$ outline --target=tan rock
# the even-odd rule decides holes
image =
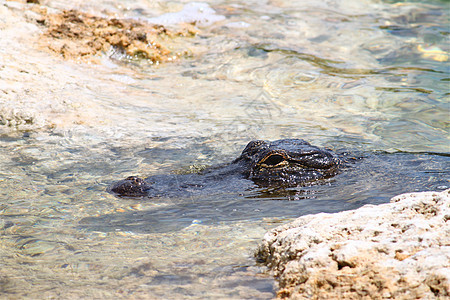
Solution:
[[[89,58],[102,52],[108,52],[113,47],[118,50],[131,57],[142,58],[147,59],[155,63],[164,62],[174,57],[187,54],[187,50],[172,51],[168,49],[174,45],[171,40],[178,36],[191,36],[197,34],[191,28],[178,31],[171,31],[160,25],[153,25],[140,21],[128,19],[105,18],[91,15],[86,13],[74,10],[67,10],[57,13],[49,14],[44,10],[39,10],[44,18],[40,23],[44,24],[47,28],[44,34],[42,42],[43,46],[69,59]]]
[[[263,242],[258,249],[257,256],[269,266],[275,276],[279,277],[279,286],[278,297],[297,299],[311,298],[316,299],[412,299],[416,298],[431,299],[443,299],[450,296],[450,227],[448,223],[450,216],[450,189],[443,192],[430,192],[406,194],[395,197],[387,204],[377,206],[367,205],[359,209],[335,214],[323,214],[303,216],[293,222],[274,229],[266,234]]]

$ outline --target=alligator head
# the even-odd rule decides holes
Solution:
[[[252,141],[246,146],[241,155],[233,162],[243,165],[244,169],[243,173],[245,177],[260,185],[271,185],[293,186],[303,184],[317,180],[331,177],[337,174],[338,168],[341,161],[330,152],[316,147],[301,139],[284,139],[272,142],[268,142],[260,140]]]

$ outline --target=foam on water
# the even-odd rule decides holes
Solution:
[[[162,15],[158,17],[148,18],[147,21],[151,23],[165,25],[171,25],[183,23],[194,23],[198,26],[209,26],[216,22],[224,20],[225,16],[216,14],[215,10],[210,7],[207,3],[199,2],[192,2],[185,5],[182,10],[178,12],[168,13]]]

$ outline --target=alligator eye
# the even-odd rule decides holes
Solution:
[[[277,154],[272,154],[260,163],[269,166],[274,166],[278,165],[284,161],[285,161],[285,158],[281,155]]]

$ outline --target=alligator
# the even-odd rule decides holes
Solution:
[[[320,182],[337,174],[343,161],[330,151],[312,145],[301,139],[282,139],[271,142],[259,140],[249,142],[239,157],[230,163],[207,168],[195,174],[172,175],[155,175],[145,179],[135,176],[130,176],[111,185],[107,191],[121,197],[152,197],[178,195],[184,192],[191,193],[201,191],[209,191],[208,187],[220,187],[226,191],[232,187],[247,188],[254,186],[261,187],[290,187],[310,185]],[[240,181],[231,181],[230,178]]]
[[[145,209],[137,210],[133,209],[84,218],[79,223],[81,229],[105,232],[128,231],[142,233],[172,232],[197,224],[207,225],[234,222],[262,220],[265,225],[264,218],[284,220],[302,215],[325,212],[331,213],[358,208],[366,204],[378,204],[387,203],[395,195],[412,191],[434,191],[449,188],[450,161],[448,153],[369,152],[365,151],[340,149],[332,151],[321,149],[301,140],[290,139],[271,142],[255,141],[249,143],[240,156],[231,162],[212,167],[193,173],[153,175],[144,180],[137,177],[130,177],[112,184],[107,190],[125,201],[141,201],[152,200]]]

